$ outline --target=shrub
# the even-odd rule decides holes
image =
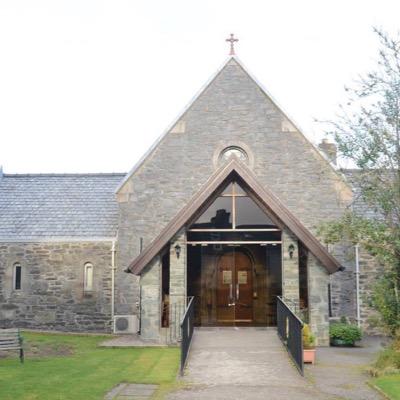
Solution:
[[[376,362],[375,362],[370,370],[371,376],[380,376],[385,375],[396,374],[400,373],[400,338],[394,341],[389,347],[381,351]]]
[[[330,339],[337,339],[343,341],[347,345],[353,345],[356,340],[361,340],[362,336],[361,330],[357,326],[348,324],[340,323],[335,323],[330,326]]]
[[[315,348],[315,337],[311,332],[310,328],[308,324],[304,324],[302,331],[303,347],[305,349],[311,349]]]

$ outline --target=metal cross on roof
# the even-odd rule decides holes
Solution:
[[[234,39],[234,34],[231,33],[230,36],[230,38],[226,39],[226,42],[230,42],[230,51],[229,55],[235,55],[234,43],[239,41],[239,39],[235,38]]]

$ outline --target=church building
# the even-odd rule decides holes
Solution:
[[[194,297],[196,326],[276,326],[278,295],[304,320],[309,323],[319,345],[329,345],[329,319],[346,316],[368,330],[371,311],[369,304],[370,288],[379,267],[361,248],[356,257],[354,247],[345,243],[329,248],[316,236],[320,223],[339,218],[348,207],[356,207],[362,212],[368,212],[358,198],[351,179],[358,171],[338,169],[335,145],[326,141],[315,147],[233,53],[170,127],[127,174],[0,174],[0,328],[12,327],[79,332],[139,333],[143,339],[161,343],[173,343],[179,340],[180,321],[190,297]]]

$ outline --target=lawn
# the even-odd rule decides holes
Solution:
[[[377,378],[373,380],[373,384],[375,385],[385,393],[390,399],[395,400],[400,400],[400,374],[395,374],[393,375],[388,375]]]
[[[63,400],[68,399],[81,400],[94,400],[103,399],[105,393],[120,382],[160,384],[161,390],[173,384],[177,375],[179,359],[179,348],[99,348],[98,344],[106,338],[99,336],[82,336],[23,333],[27,351],[24,365],[20,363],[16,352],[7,358],[0,358],[0,400],[7,400],[54,400]]]
[[[377,377],[370,382],[381,390],[392,400],[400,400],[400,337],[392,341],[392,343],[380,353],[376,361],[373,365],[373,375]]]

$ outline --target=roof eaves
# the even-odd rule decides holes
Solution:
[[[75,236],[65,236],[67,237],[62,236],[58,237],[54,236],[49,237],[43,236],[30,236],[24,237],[22,236],[17,238],[15,237],[0,237],[0,243],[57,243],[64,242],[62,243],[75,242],[108,242],[117,240],[117,236],[111,237],[97,237]]]
[[[127,269],[134,274],[139,274],[148,263],[152,260],[171,238],[177,232],[182,228],[196,211],[222,183],[234,170],[245,182],[250,188],[271,210],[305,245],[321,262],[325,267],[329,273],[333,273],[340,269],[340,265],[337,261],[284,205],[270,190],[263,188],[253,176],[252,172],[234,160],[213,174],[202,188],[170,222],[161,232],[132,262]]]
[[[39,178],[54,177],[110,177],[108,176],[122,177],[126,175],[126,173],[20,173],[12,174],[6,173],[8,174],[3,174],[3,177],[8,178],[26,178],[35,177]]]

